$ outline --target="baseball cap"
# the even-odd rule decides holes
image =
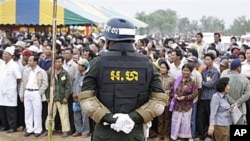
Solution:
[[[228,60],[227,59],[223,59],[220,63],[221,66],[228,67]]]
[[[23,48],[25,48],[26,45],[25,42],[21,41],[17,41],[15,45],[14,43],[14,46],[19,46]]]
[[[89,67],[89,61],[87,59],[83,58],[81,58],[78,62],[78,64],[83,65],[87,68]]]
[[[187,58],[188,61],[195,62],[195,64],[198,60],[197,57],[193,56],[191,56]]]
[[[7,47],[4,51],[10,54],[10,55],[14,55],[15,49],[14,47]]]
[[[32,54],[32,52],[30,50],[26,49],[20,53],[22,54],[20,55],[27,56],[31,56]]]
[[[230,68],[231,70],[235,70],[236,68],[241,67],[241,61],[238,59],[233,59],[233,61],[231,63]]]

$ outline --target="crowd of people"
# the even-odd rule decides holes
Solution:
[[[207,140],[212,139],[220,141],[229,140],[229,126],[233,124],[230,114],[230,110],[237,105],[243,115],[236,124],[243,125],[250,124],[250,54],[250,38],[244,39],[231,38],[231,44],[227,46],[221,43],[220,34],[214,32],[214,43],[204,43],[202,33],[197,33],[195,41],[191,43],[184,42],[170,38],[162,39],[161,43],[156,43],[153,38],[146,38],[140,39],[134,42],[134,50],[139,53],[146,55],[160,75],[160,79],[165,93],[169,96],[169,103],[165,108],[164,113],[154,119],[150,128],[149,137],[155,140],[166,140],[164,141],[183,139],[193,140],[198,138],[201,140]],[[48,36],[35,33],[26,36],[21,34],[5,37],[2,41],[0,52],[0,68],[1,72],[0,79],[0,131],[5,131],[11,133],[18,131],[25,131],[24,136],[28,137],[33,134],[37,137],[48,134],[48,129],[50,117],[50,110],[48,105],[51,101],[50,95],[51,87],[51,73],[52,61],[55,62],[55,83],[53,101],[53,118],[52,131],[59,130],[62,132],[62,137],[75,136],[87,137],[92,134],[94,122],[81,108],[78,98],[82,88],[84,78],[91,66],[92,60],[96,57],[106,52],[109,52],[109,48],[106,48],[107,41],[103,36],[96,39],[90,36],[74,35],[68,35],[58,36],[56,43],[56,59],[52,60],[52,39]]]

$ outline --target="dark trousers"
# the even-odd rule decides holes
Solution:
[[[1,110],[0,117],[0,118],[2,122],[2,126],[6,128],[7,130],[8,128],[16,130],[17,122],[17,112],[16,107],[0,106],[0,112]]]
[[[134,128],[129,134],[125,134],[125,133],[121,131],[119,132],[114,131],[116,130],[111,129],[109,125],[105,126],[102,124],[96,124],[94,129],[92,141],[145,141],[145,139],[142,126],[136,126],[136,124]]]
[[[197,115],[196,121],[197,131],[198,137],[200,137],[200,139],[204,139],[206,138],[209,125],[210,109],[210,101],[212,100],[201,100],[198,102]]]
[[[160,137],[163,137],[170,138],[171,128],[170,130],[171,126],[171,118],[172,112],[169,111],[169,106],[166,106],[164,111],[163,114],[162,113],[159,117],[158,115],[158,135],[159,133]]]
[[[25,123],[24,118],[25,114],[24,116],[24,104],[20,101],[20,97],[18,95],[18,100],[17,113],[18,117],[17,115],[17,127],[23,126],[24,127],[25,127]]]
[[[246,116],[247,124],[250,125],[250,100],[249,98],[246,102],[246,107],[247,111]]]
[[[74,122],[74,118],[73,107],[72,109],[73,105],[73,98],[71,94],[68,100],[68,104],[69,118],[71,132],[73,133],[77,130],[75,130]]]
[[[42,125],[44,131],[45,129],[46,120],[48,113],[48,105],[47,101],[43,101],[42,104]]]
[[[93,133],[96,122],[95,124],[94,120],[89,117],[89,123],[90,129],[90,133]]]

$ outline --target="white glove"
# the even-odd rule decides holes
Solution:
[[[128,114],[124,114],[118,113],[119,114],[115,114],[113,117],[113,118],[117,118],[117,120],[115,124],[111,124],[111,128],[118,132],[122,131],[127,134],[129,134],[132,130],[133,129],[135,124],[133,120],[130,118]]]

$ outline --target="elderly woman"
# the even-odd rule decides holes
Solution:
[[[232,123],[232,121],[230,115],[230,105],[227,100],[225,95],[227,95],[228,94],[230,89],[229,84],[229,78],[227,77],[222,77],[224,78],[219,79],[216,85],[217,94],[216,92],[212,97],[210,105],[211,109],[210,118],[210,123],[209,127],[208,132],[209,135],[214,136],[214,141],[229,141],[230,135],[229,131],[229,127]]]
[[[185,64],[182,68],[182,75],[175,80],[174,85],[174,89],[173,87],[174,94],[173,96],[175,101],[173,110],[172,114],[171,129],[171,138],[174,140],[178,139],[176,138],[190,139],[192,138],[191,131],[191,117],[192,111],[193,99],[197,96],[198,92],[198,89],[196,84],[194,80],[191,79],[191,76],[192,68],[189,64]]]

